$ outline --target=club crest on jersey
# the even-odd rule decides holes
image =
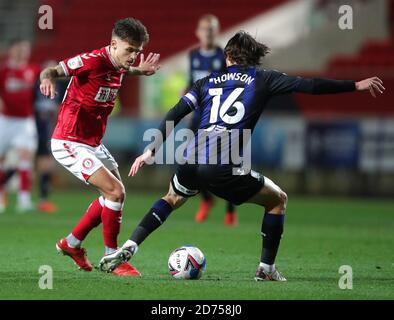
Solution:
[[[70,59],[67,63],[68,67],[73,70],[77,69],[83,66],[83,62],[80,56],[76,56],[76,57]]]
[[[94,164],[93,160],[89,158],[87,158],[83,160],[82,165],[85,168],[83,169],[87,169],[87,170],[92,168]]]

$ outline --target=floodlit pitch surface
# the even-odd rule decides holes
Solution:
[[[277,266],[287,279],[288,283],[254,282],[254,274],[259,261],[261,241],[260,232],[263,209],[253,205],[238,206],[239,226],[232,228],[223,226],[224,202],[218,198],[208,220],[201,224],[194,223],[194,214],[198,205],[199,197],[190,200],[170,217],[161,228],[145,241],[132,261],[142,274],[141,278],[119,277],[97,271],[87,272],[77,270],[70,258],[58,255],[55,249],[55,242],[70,231],[96,194],[81,188],[80,192],[54,193],[53,198],[60,208],[58,213],[51,215],[35,212],[28,214],[16,214],[13,209],[14,197],[9,197],[10,208],[0,216],[0,280],[0,299],[254,299],[394,299],[394,201],[339,198],[326,198],[298,197],[290,195],[283,240],[277,260]],[[193,244],[203,251],[207,259],[207,269],[201,280],[194,281],[173,280],[167,272],[167,259],[172,250],[184,244]],[[129,193],[127,197],[119,245],[126,240],[140,219],[160,194]],[[91,232],[84,244],[90,259],[96,266],[103,253],[103,243],[100,226]],[[351,265],[353,276],[353,289],[341,290],[337,284],[342,275],[338,271],[342,265]],[[50,265],[53,271],[53,289],[39,289],[40,272],[39,267],[43,265]]]

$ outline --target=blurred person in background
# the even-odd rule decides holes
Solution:
[[[211,14],[207,14],[200,17],[196,30],[196,35],[199,40],[199,46],[189,52],[189,70],[190,74],[189,87],[188,89],[192,88],[193,84],[197,81],[207,76],[211,73],[217,71],[217,72],[226,70],[226,64],[223,49],[216,43],[220,28],[220,23],[217,17]],[[214,203],[214,198],[212,194],[205,190],[201,190],[202,199],[198,209],[195,215],[195,221],[199,223],[203,222],[208,218],[209,212]],[[227,226],[235,226],[237,223],[237,219],[235,207],[231,202],[226,202],[226,211],[224,219],[224,224]],[[194,132],[199,128],[200,117],[196,111],[192,116],[190,127]]]
[[[59,79],[55,83],[57,90],[56,95],[54,99],[48,99],[41,94],[38,80],[35,90],[35,100],[34,104],[35,110],[35,117],[38,135],[37,162],[37,166],[39,174],[39,198],[38,209],[43,212],[49,213],[53,213],[57,211],[57,208],[54,203],[49,200],[49,196],[55,162],[51,154],[50,147],[50,138],[55,124],[58,107],[61,103],[66,89],[67,83],[66,81]],[[56,61],[50,60],[43,63],[43,69],[50,67],[54,67],[57,65]]]
[[[33,113],[34,87],[41,68],[37,65],[29,63],[31,52],[31,45],[27,40],[13,40],[10,46],[7,59],[0,69],[0,106],[1,110],[0,121],[0,212],[5,211],[5,185],[7,178],[12,174],[7,174],[4,169],[4,160],[7,153],[12,149],[16,149],[18,154],[18,162],[16,166],[20,179],[19,190],[17,196],[17,211],[22,212],[31,211],[33,207],[31,199],[32,173],[35,152],[37,147],[37,136]]]

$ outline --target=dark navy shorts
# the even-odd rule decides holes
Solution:
[[[186,164],[184,165],[179,165],[171,181],[172,187],[176,193],[184,197],[191,197],[199,193],[202,189],[210,192],[221,198],[226,200],[236,205],[239,205],[247,201],[259,192],[264,186],[264,176],[252,170],[248,174],[236,175],[232,171],[238,169],[231,165],[198,165]]]

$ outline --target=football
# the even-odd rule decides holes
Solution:
[[[205,271],[206,267],[206,260],[204,255],[201,250],[194,246],[186,245],[188,246],[183,246],[176,249],[171,253],[168,262],[169,273],[176,279],[199,279]]]

